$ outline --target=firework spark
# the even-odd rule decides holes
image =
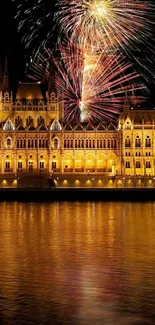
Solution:
[[[17,9],[17,13],[15,18],[17,22],[18,30],[23,35],[22,40],[27,48],[31,51],[36,58],[39,53],[48,47],[53,48],[58,42],[62,42],[65,35],[78,46],[85,47],[89,44],[94,53],[94,49],[106,53],[122,52],[127,57],[130,62],[134,63],[136,69],[143,77],[146,81],[150,82],[154,77],[154,69],[150,68],[154,63],[154,52],[155,47],[153,43],[154,36],[153,33],[153,25],[155,21],[155,7],[152,0],[126,0],[69,0],[28,0],[24,1],[18,0],[12,0]]]
[[[40,51],[47,46],[53,45],[54,40],[53,39],[53,26],[52,24],[54,16],[54,5],[53,1],[43,0],[28,0],[24,1],[16,0],[11,0],[14,2],[14,6],[16,6],[17,10],[15,18],[17,25],[18,32],[20,32],[22,36],[22,41],[27,49],[31,48],[36,57]]]
[[[89,121],[93,122],[102,121],[116,120],[116,119],[120,113],[125,97],[126,92],[131,93],[133,89],[137,90],[145,87],[139,81],[139,76],[134,72],[132,70],[131,64],[127,63],[122,55],[106,55],[92,54],[92,52],[81,52],[81,50],[73,44],[66,46],[60,45],[60,53],[62,55],[58,59],[50,55],[50,51],[48,51],[48,59],[43,56],[40,59],[33,68],[33,74],[36,70],[35,77],[41,79],[43,67],[48,67],[50,66],[48,62],[52,60],[56,70],[55,79],[57,92],[59,96],[63,95],[65,110],[65,120],[70,122],[78,119],[82,122]],[[46,74],[48,79],[50,73],[47,68]]]
[[[155,14],[155,10],[150,1],[134,0],[127,1],[121,0],[78,0],[80,1],[72,0],[71,1],[65,0],[58,0],[56,5],[58,9],[55,15],[55,19],[58,23],[60,27],[60,31],[63,38],[64,32],[65,32],[69,39],[82,46],[89,44],[94,48],[104,51],[109,51],[120,48],[127,50],[130,46],[134,47],[141,43],[147,43],[149,38],[150,40],[151,28],[154,22]]]

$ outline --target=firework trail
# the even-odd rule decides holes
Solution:
[[[138,47],[139,43],[146,44],[150,38],[152,27],[154,23],[155,13],[155,8],[152,6],[150,1],[134,0],[127,1],[123,0],[70,0],[72,1],[64,0],[57,0],[56,6],[58,9],[55,14],[55,19],[60,27],[60,36],[66,34],[68,38],[77,44],[79,44],[83,47],[88,44],[102,51],[114,50],[120,48],[126,51],[131,47]]]
[[[13,1],[17,9],[17,13],[15,18],[18,27],[18,31],[23,35],[22,40],[27,48],[31,50],[36,59],[38,54],[46,48],[53,48],[57,42],[63,42],[64,35],[77,45],[85,48],[89,43],[92,50],[101,51],[105,53],[122,52],[135,67],[136,70],[143,75],[144,79],[150,82],[154,76],[154,70],[150,68],[154,63],[155,45],[153,40],[154,38],[153,32],[155,20],[155,7],[152,0],[143,1],[143,0],[70,0],[26,0],[24,1],[18,0]],[[147,57],[144,63],[144,56]]]
[[[17,0],[12,0],[16,8],[16,12],[15,21],[17,22],[17,26],[18,32],[20,32],[22,36],[21,39],[27,49],[31,49],[35,57],[39,54],[40,51],[51,44],[53,46],[55,39],[53,35],[53,24],[52,24],[54,16],[54,9],[55,1],[41,0],[27,0],[23,1]]]
[[[67,46],[61,44],[59,47],[60,54],[59,59],[49,52],[51,51],[46,51],[44,55],[40,55],[38,62],[31,67],[35,76],[36,80],[41,79],[44,71],[47,79],[50,75],[49,66],[50,68],[49,60],[54,64],[56,73],[55,75],[56,87],[59,98],[63,93],[63,98],[65,109],[65,121],[73,122],[79,120],[82,122],[89,121],[94,122],[116,120],[122,108],[126,94],[126,92],[131,93],[134,86],[134,90],[138,90],[145,87],[140,83],[138,74],[132,71],[131,64],[127,63],[122,55],[112,54],[114,55],[92,54],[87,47],[87,51],[82,51],[72,43]]]
[[[72,121],[79,116],[81,122],[88,120],[104,121],[116,118],[120,112],[125,95],[127,89],[129,93],[134,86],[135,91],[144,87],[139,80],[139,76],[131,67],[132,64],[126,62],[124,55],[128,58],[133,58],[132,49],[139,50],[141,45],[150,46],[149,41],[151,37],[152,26],[154,22],[154,7],[150,1],[134,0],[127,1],[123,0],[79,0],[78,2],[74,0],[57,0],[56,7],[58,8],[54,16],[53,5],[45,0],[32,1],[28,0],[21,4],[21,0],[16,0],[18,9],[16,19],[19,21],[18,30],[25,29],[23,41],[27,47],[33,46],[35,40],[39,40],[35,49],[35,61],[31,68],[34,74],[33,78],[37,80],[44,70],[44,80],[48,81],[50,77],[50,65],[54,64],[56,71],[56,87],[60,96],[63,92],[63,97],[65,105],[65,120]],[[55,25],[58,28],[57,33],[57,44],[59,55],[56,57],[50,50],[46,50],[46,59],[41,51],[46,48],[48,43],[52,44],[53,22],[53,16]],[[141,61],[136,57],[135,59],[141,66]],[[146,73],[147,68],[142,67]],[[152,46],[152,53],[154,49]]]

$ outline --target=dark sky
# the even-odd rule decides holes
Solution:
[[[11,0],[7,0],[3,1],[3,7],[1,7],[1,19],[2,17],[4,18],[0,20],[0,38],[1,42],[0,53],[0,60],[3,64],[6,54],[8,58],[8,64],[11,77],[15,76],[15,78],[20,79],[24,77],[25,59],[25,52],[24,47],[21,43],[19,35],[17,32],[17,30],[14,18],[15,11],[13,9],[13,5]]]
[[[17,23],[14,18],[16,12],[14,3],[10,0],[4,0],[3,3],[3,7],[1,7],[1,17],[4,17],[0,21],[0,38],[1,42],[0,51],[0,62],[4,61],[6,53],[8,57],[8,62],[11,79],[11,83],[15,80],[24,80],[25,76],[25,64],[28,60],[31,54],[31,49],[27,50],[24,48],[24,44],[21,43],[21,35],[17,31]],[[147,85],[150,90],[150,96],[149,94],[151,100],[155,101],[155,78],[150,79]],[[142,48],[142,52],[140,54],[142,58],[142,63],[143,61],[145,66],[145,64],[149,56],[149,52],[145,53]],[[47,6],[46,10],[49,10],[49,4],[54,7],[55,0],[44,0],[46,6]],[[148,63],[149,70],[153,69],[155,71],[155,65]],[[22,2],[19,0],[14,0],[17,2]],[[24,4],[25,0],[23,0]],[[34,0],[27,0],[30,1]]]
[[[17,20],[15,20],[16,10],[16,3],[23,3],[19,0],[14,0],[14,3],[10,0],[3,0],[3,7],[1,7],[1,17],[3,17],[3,20],[0,20],[0,38],[1,42],[0,51],[0,62],[4,62],[5,55],[7,54],[10,74],[12,79],[16,79],[21,80],[25,77],[25,65],[31,56],[33,43],[30,49],[25,49],[24,44],[21,42],[22,32],[17,32]],[[54,8],[55,0],[44,0],[45,5],[47,12],[51,10],[54,12]],[[28,0],[31,6],[36,1]],[[46,33],[46,29],[44,28],[44,32]],[[26,4],[25,0],[22,2]],[[43,7],[43,11],[44,9],[45,7]],[[43,37],[43,35],[40,36]],[[38,14],[39,16],[39,11]]]

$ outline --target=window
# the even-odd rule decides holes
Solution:
[[[146,152],[146,156],[151,156],[151,153],[150,152]]]
[[[7,138],[6,143],[6,145],[8,149],[11,148],[12,144],[12,140],[9,136],[9,138]]]
[[[141,147],[141,141],[139,137],[140,136],[136,136],[135,143],[135,147]]]
[[[5,171],[7,171],[5,172],[10,171],[10,163],[11,162],[7,161],[5,163]]]
[[[58,130],[58,131],[62,129],[62,128],[59,122],[55,120],[54,120],[50,128],[52,130]]]
[[[27,127],[31,125],[30,124],[34,121],[33,120],[31,116],[27,116],[29,117],[26,119],[26,125]]]
[[[131,126],[129,121],[127,121],[126,124],[126,129],[131,129]]]
[[[54,171],[56,168],[56,162],[54,161],[52,161],[52,164],[51,169]]]
[[[47,148],[48,141],[47,139],[47,143],[46,144],[46,139],[42,138],[40,138],[39,141],[39,148]]]
[[[19,138],[21,139],[17,138],[16,145],[17,148],[26,148],[26,139]]]
[[[141,167],[140,162],[141,161],[136,161],[136,168],[140,168]]]
[[[131,142],[129,137],[128,135],[125,139],[125,145],[126,149],[127,147],[131,147]]]
[[[39,127],[42,123],[44,126],[45,122],[43,116],[39,116],[38,121],[38,125]]]
[[[151,147],[151,140],[149,136],[146,136],[145,141],[145,147],[148,147],[146,148]]]
[[[58,139],[55,138],[54,141],[54,148],[57,149],[58,149]]]
[[[117,139],[114,139],[114,148],[117,148]]]
[[[17,165],[18,167],[16,168],[21,169],[22,169],[22,162],[20,161],[19,160]]]
[[[140,156],[141,155],[140,152],[136,152],[136,156]]]
[[[39,169],[43,171],[44,169],[44,161],[40,161],[39,164]]]
[[[7,121],[4,126],[4,130],[8,131],[13,130],[14,130],[14,127],[11,121]]]
[[[146,161],[146,168],[151,168],[151,162],[150,161]]]
[[[125,154],[126,156],[130,156],[130,152],[126,152]]]
[[[15,119],[15,125],[16,127],[19,126],[19,125],[21,122],[22,121],[20,116],[17,116]]]
[[[126,168],[130,168],[130,161],[126,161],[126,166],[125,164]]]
[[[33,162],[31,161],[29,161],[29,167],[28,165],[29,171],[33,171]]]

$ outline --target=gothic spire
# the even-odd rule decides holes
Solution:
[[[48,90],[49,94],[54,93],[56,96],[57,94],[57,93],[55,85],[55,78],[54,63],[52,58],[49,63],[49,68],[50,74],[49,79]]]
[[[4,69],[3,78],[3,92],[10,91],[9,82],[8,67],[8,63],[7,56],[6,54],[5,61]]]

